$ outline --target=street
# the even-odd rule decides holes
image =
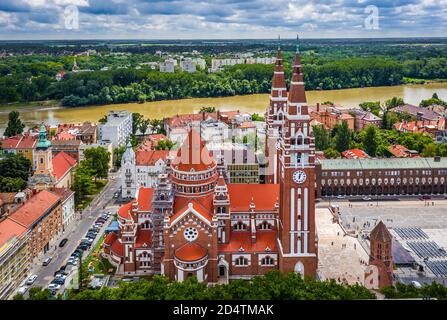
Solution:
[[[80,215],[79,213],[76,220],[66,228],[65,232],[55,239],[50,242],[50,250],[44,255],[42,254],[33,261],[30,274],[36,274],[38,277],[33,285],[29,286],[28,290],[33,287],[39,287],[46,288],[53,279],[56,271],[65,263],[76,248],[81,240],[98,217],[105,212],[111,212],[112,216],[109,219],[103,226],[100,232],[91,246],[93,248],[112,219],[118,208],[113,197],[114,193],[119,190],[120,184],[119,172],[109,173],[109,181],[102,191]],[[46,266],[42,265],[43,261],[51,255],[52,261]],[[68,240],[64,247],[60,248],[59,243],[63,238],[67,238]],[[25,297],[29,294],[27,290]],[[89,254],[86,250],[85,255]]]

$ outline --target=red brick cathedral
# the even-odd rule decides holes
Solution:
[[[314,277],[317,269],[317,239],[315,229],[315,209],[314,200],[315,190],[314,142],[306,100],[300,56],[297,49],[289,93],[286,87],[281,52],[279,48],[269,104],[267,112],[268,139],[266,145],[271,173],[266,184],[228,184],[225,179],[225,172],[220,171],[197,131],[191,130],[182,146],[168,166],[166,173],[159,175],[157,188],[139,188],[134,200],[120,208],[118,213],[119,233],[108,233],[104,243],[104,251],[113,262],[118,265],[118,274],[164,274],[172,280],[180,281],[195,275],[199,281],[214,282],[225,282],[232,279],[246,279],[274,270],[285,272],[295,272]]]

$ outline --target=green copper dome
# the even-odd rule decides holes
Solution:
[[[45,126],[42,124],[40,128],[39,137],[39,139],[36,146],[37,149],[46,149],[50,147],[51,146],[51,142],[48,140],[47,139],[47,134]]]

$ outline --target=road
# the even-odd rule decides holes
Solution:
[[[50,251],[45,254],[40,256],[34,260],[30,274],[36,274],[38,277],[33,285],[29,287],[47,287],[49,283],[53,280],[54,274],[61,266],[65,264],[70,256],[76,248],[81,240],[97,218],[98,216],[107,211],[112,213],[112,217],[116,213],[119,206],[113,197],[114,193],[119,190],[120,184],[119,172],[109,174],[109,181],[102,191],[65,231],[62,235],[50,242]],[[92,246],[93,249],[96,242],[97,242],[112,218],[110,218],[104,225],[101,230]],[[51,256],[52,260],[48,266],[42,266],[42,261]],[[57,246],[63,238],[69,239],[64,247],[60,248]]]

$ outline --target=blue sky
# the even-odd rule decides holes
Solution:
[[[183,0],[0,0],[0,39],[173,39],[276,38],[279,33],[283,38],[294,37],[297,32],[304,38],[382,37],[447,36],[447,0],[328,0],[314,1],[292,0],[223,0],[205,1]],[[77,8],[79,14],[77,20],[73,18],[73,8]],[[371,18],[371,13],[375,13],[377,8],[378,20]],[[369,26],[376,26],[373,21],[378,21],[378,30]]]

